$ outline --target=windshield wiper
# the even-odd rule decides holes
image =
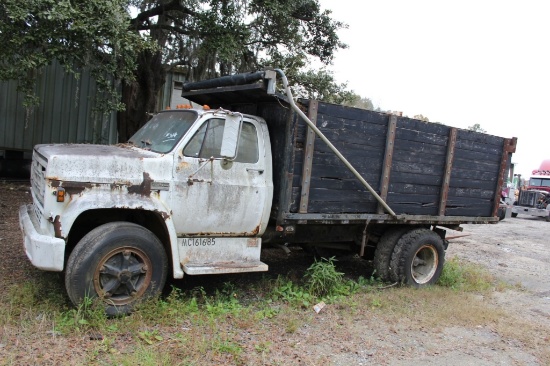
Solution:
[[[141,140],[141,143],[145,146],[141,147],[145,150],[151,150],[151,147],[149,147],[153,144],[148,140]]]

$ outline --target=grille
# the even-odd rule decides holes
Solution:
[[[520,206],[529,207],[535,207],[540,194],[539,192],[529,191],[520,191],[519,204]]]
[[[45,176],[47,161],[44,157],[35,151],[34,150],[31,172],[31,184],[33,196],[34,209],[38,219],[42,218],[42,213],[44,205],[45,185]]]

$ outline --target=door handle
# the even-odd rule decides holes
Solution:
[[[264,169],[252,168],[246,168],[247,172],[255,171],[259,173],[259,174],[263,174],[264,173]]]

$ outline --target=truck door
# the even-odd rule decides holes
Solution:
[[[266,154],[266,149],[270,149],[266,126],[252,119],[245,119],[241,127],[237,155],[233,161],[222,159],[220,153],[225,124],[225,117],[212,116],[201,124],[193,135],[177,153],[174,169],[175,184],[172,202],[173,219],[179,237],[188,236],[211,236],[215,237],[230,236],[238,237],[253,236],[263,233],[266,227],[273,193],[271,167],[271,153]]]

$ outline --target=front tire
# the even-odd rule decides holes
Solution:
[[[442,238],[436,233],[428,229],[423,228],[413,230],[403,235],[399,240],[392,255],[391,266],[391,271],[393,279],[397,282],[415,287],[424,287],[435,283],[439,278],[443,269],[445,251]]]
[[[110,315],[128,314],[138,302],[149,297],[156,296],[164,286],[167,274],[167,257],[164,249],[158,238],[149,230],[141,226],[127,222],[114,222],[97,227],[86,235],[77,245],[71,254],[67,263],[65,282],[68,295],[72,302],[76,305],[80,304],[85,298],[99,298],[104,302],[106,313]]]

